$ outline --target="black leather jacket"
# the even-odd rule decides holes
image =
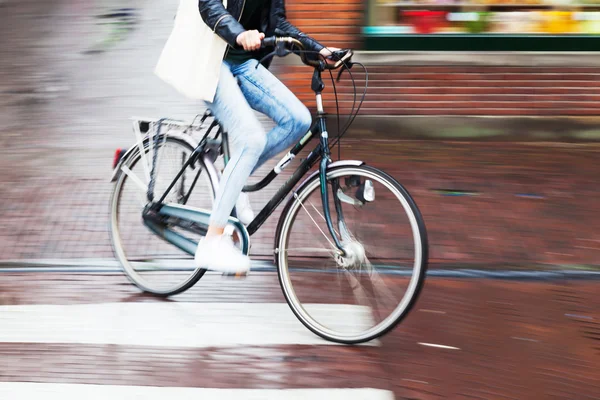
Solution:
[[[199,0],[199,10],[202,18],[206,24],[232,47],[239,47],[236,42],[237,36],[246,30],[242,26],[239,22],[246,1],[251,0],[228,0],[227,9],[223,6],[222,0]],[[262,14],[260,31],[265,33],[266,36],[291,36],[303,43],[307,50],[320,51],[324,46],[304,33],[287,21],[285,9],[284,0],[270,0],[270,7],[264,9]]]

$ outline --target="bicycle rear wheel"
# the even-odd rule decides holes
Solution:
[[[365,342],[381,336],[393,328],[409,311],[414,304],[423,284],[427,265],[428,249],[425,226],[419,210],[407,191],[394,179],[380,170],[365,165],[354,167],[345,166],[332,168],[327,175],[329,190],[329,208],[336,232],[346,252],[344,256],[339,254],[328,230],[324,215],[319,177],[315,176],[301,187],[289,201],[280,219],[276,247],[279,278],[284,295],[293,312],[305,326],[318,335],[332,341],[349,344]]]
[[[138,150],[124,162],[121,173],[116,182],[110,203],[110,231],[114,251],[128,278],[143,291],[162,296],[168,296],[183,292],[195,284],[204,274],[205,270],[197,268],[194,263],[193,257],[156,235],[144,224],[142,213],[147,203],[146,191],[143,186],[147,184],[147,171],[143,163],[149,163],[152,158],[151,149],[146,146],[144,159]],[[214,184],[206,171],[202,159],[188,167],[169,193],[164,203],[187,204],[198,208],[211,209],[214,197]],[[157,153],[155,195],[157,199],[163,194],[194,150],[188,143],[176,138],[165,136],[159,138],[160,146]],[[202,238],[200,234],[170,226],[168,227],[196,241]]]

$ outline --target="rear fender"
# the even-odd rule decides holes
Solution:
[[[133,145],[121,156],[112,172],[110,181],[115,182],[120,176],[122,172],[121,168],[127,161],[131,157],[135,155],[139,152],[140,142],[138,141]],[[176,132],[170,132],[166,134],[168,136],[182,141],[189,145],[194,150],[198,145],[189,135]],[[145,149],[147,148],[149,141],[149,137],[145,136],[142,140]],[[161,136],[165,136],[162,133]]]

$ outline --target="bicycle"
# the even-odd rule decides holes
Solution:
[[[338,63],[329,66],[321,59],[311,59],[298,40],[286,37],[270,37],[263,43],[276,49],[270,56],[297,53],[304,63],[314,68],[311,88],[317,99],[316,118],[310,130],[261,181],[244,187],[244,192],[256,192],[268,186],[314,137],[320,141],[247,227],[236,218],[234,209],[229,220],[229,230],[238,236],[240,249],[248,255],[251,236],[258,230],[284,199],[288,199],[279,219],[275,235],[274,256],[280,285],[288,305],[299,320],[312,332],[330,341],[348,344],[363,343],[379,337],[393,329],[411,310],[423,286],[428,260],[428,246],[425,224],[416,204],[406,189],[389,174],[356,160],[331,161],[331,149],[341,138],[360,110],[360,104],[354,113],[356,97],[349,122],[335,142],[329,144],[322,94],[324,87],[322,71],[340,69],[337,80],[346,69],[352,77],[352,51],[346,50],[336,53]],[[230,151],[226,133],[216,119],[203,131],[211,114],[207,111],[197,124],[197,117],[191,124],[169,119],[136,119],[134,125],[137,143],[126,152],[117,152],[112,179],[115,184],[110,203],[110,230],[113,247],[127,277],[143,291],[166,297],[183,292],[198,282],[207,271],[194,267],[193,258],[199,238],[206,234],[212,202],[221,174],[215,163],[222,158],[224,165],[228,162]],[[296,186],[318,162],[318,169]],[[196,141],[192,135],[203,132],[203,137]],[[335,314],[335,323],[326,320]]]

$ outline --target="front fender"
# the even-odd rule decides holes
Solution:
[[[361,166],[365,164],[363,161],[355,160],[343,160],[339,161],[333,162],[328,165],[328,170],[338,167],[349,166]],[[298,192],[304,188],[314,177],[320,175],[318,170],[314,172],[300,184],[296,190],[294,190],[294,193]],[[293,196],[287,201],[289,202],[293,197]],[[286,207],[287,209],[287,204]]]
[[[286,214],[292,205],[294,200],[294,194],[300,191],[310,183],[313,179],[318,178],[319,170],[314,172],[307,178],[293,191],[286,204],[280,216],[275,234],[275,244],[274,249],[277,249],[278,241],[282,227],[283,219],[282,217]],[[340,161],[333,162],[328,165],[328,170],[333,169],[338,167],[351,166],[357,167],[366,164],[362,161],[356,160],[342,160]],[[277,266],[277,253],[274,254],[275,259],[275,263]]]

